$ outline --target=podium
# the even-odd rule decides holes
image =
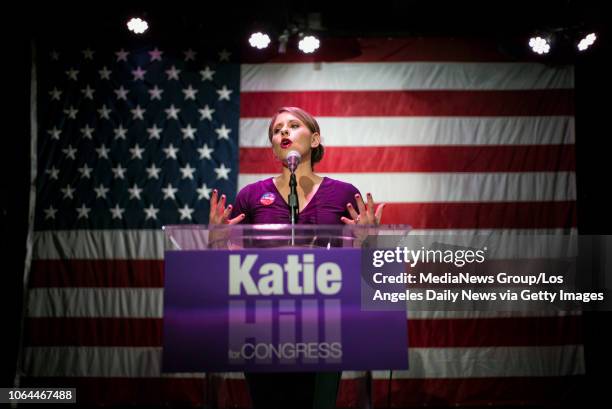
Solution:
[[[164,333],[162,367],[164,372],[244,372],[255,408],[289,407],[294,408],[334,408],[342,370],[407,369],[407,336],[405,311],[369,311],[361,308],[362,281],[363,246],[367,238],[381,234],[407,234],[408,226],[371,227],[340,225],[257,225],[219,226],[180,225],[164,227],[165,249]],[[361,391],[364,407],[370,407],[370,383],[366,377]]]

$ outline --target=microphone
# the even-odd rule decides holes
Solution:
[[[299,152],[294,150],[291,150],[287,155],[286,161],[288,168],[292,174],[293,173],[294,173],[301,161],[301,156]]]
[[[288,152],[286,159],[287,166],[290,171],[290,178],[289,182],[290,192],[288,196],[288,202],[289,206],[290,214],[291,225],[294,226],[297,222],[298,219],[299,205],[297,190],[297,184],[295,172],[301,160],[301,154],[297,151],[293,150]],[[294,232],[292,228],[292,246],[294,243]]]

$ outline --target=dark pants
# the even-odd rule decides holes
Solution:
[[[280,408],[303,409],[331,409],[335,408],[336,397],[341,375],[341,372],[303,372],[301,373],[245,373],[254,409],[271,409]]]

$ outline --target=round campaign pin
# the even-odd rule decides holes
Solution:
[[[274,193],[269,192],[265,192],[261,197],[259,202],[266,206],[267,206],[271,204],[275,201],[275,197]]]

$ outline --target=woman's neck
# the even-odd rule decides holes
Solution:
[[[298,167],[295,172],[298,185],[302,187],[306,191],[310,190],[308,187],[318,184],[323,178],[319,176],[313,172],[311,164],[309,160],[300,163]],[[284,185],[288,185],[290,178],[290,172],[287,167],[283,167],[282,174],[275,179],[278,186]]]

